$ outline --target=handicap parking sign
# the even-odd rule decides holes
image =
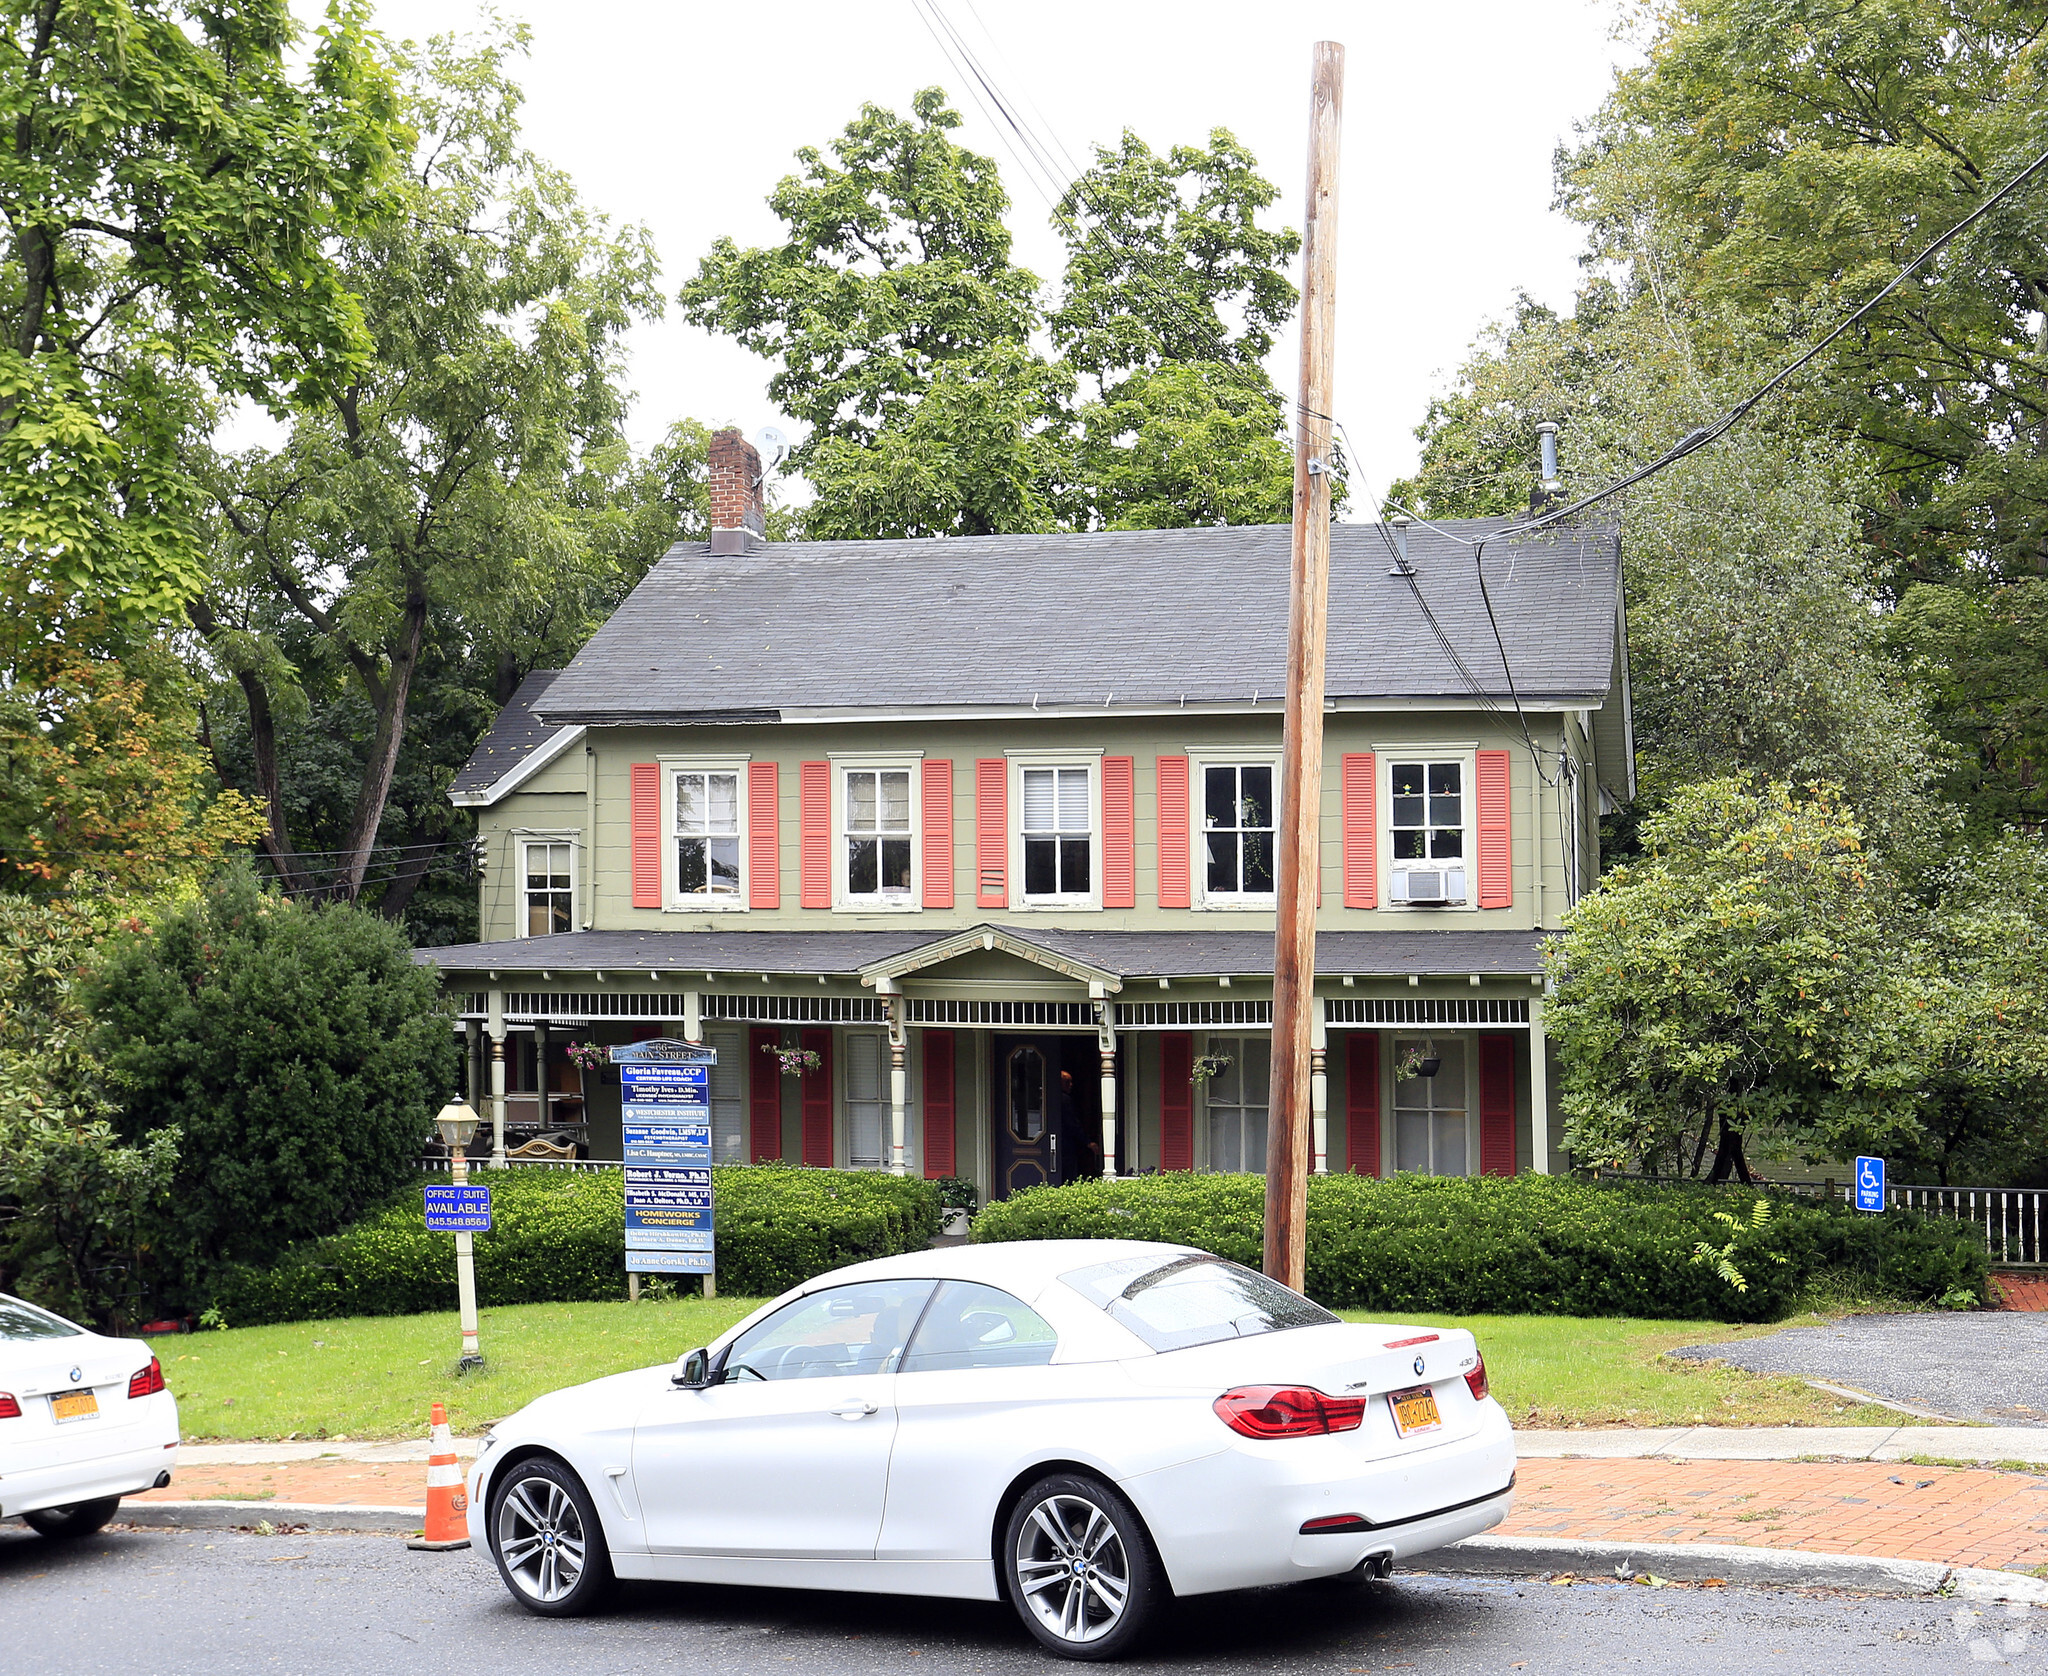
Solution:
[[[1855,1160],[1855,1206],[1859,1211],[1880,1212],[1885,1209],[1885,1161],[1880,1157],[1858,1156]]]

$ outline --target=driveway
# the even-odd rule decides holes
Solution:
[[[1721,1361],[1753,1372],[1787,1374],[1847,1386],[1887,1400],[1955,1419],[2003,1425],[2048,1426],[2048,1315],[2007,1311],[1853,1316],[1826,1326],[1794,1328],[1737,1343],[1686,1347],[1668,1352],[1675,1357]]]

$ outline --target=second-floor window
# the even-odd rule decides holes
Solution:
[[[1269,764],[1211,765],[1203,767],[1203,821],[1207,855],[1206,894],[1213,898],[1271,895],[1275,889],[1273,769]]]
[[[737,902],[741,889],[740,776],[734,772],[682,770],[674,775],[676,886],[679,897]]]
[[[1086,897],[1092,889],[1092,803],[1089,767],[1027,767],[1022,770],[1022,831],[1025,898],[1051,899]]]
[[[573,845],[565,841],[528,841],[523,845],[524,915],[525,935],[534,936],[569,932],[573,926]]]
[[[913,889],[912,799],[910,769],[847,769],[844,780],[845,894],[850,898],[897,903],[911,900]]]
[[[1453,861],[1463,857],[1464,820],[1463,765],[1461,761],[1397,762],[1391,768],[1391,809],[1392,857],[1394,861]]]

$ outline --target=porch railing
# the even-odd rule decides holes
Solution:
[[[621,1161],[578,1159],[537,1159],[507,1159],[507,1168],[513,1169],[593,1172],[621,1169]],[[471,1179],[484,1185],[492,1168],[488,1154],[474,1155],[470,1159]],[[446,1158],[424,1157],[417,1161],[421,1174],[434,1175],[447,1173],[448,1165]]]

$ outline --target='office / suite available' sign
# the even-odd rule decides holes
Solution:
[[[611,1047],[610,1056],[621,1072],[626,1266],[629,1273],[712,1274],[715,1268],[714,1204],[711,1177],[712,1154],[708,1078],[716,1051],[666,1039]]]
[[[482,1232],[491,1230],[491,1195],[488,1186],[425,1186],[424,1191],[425,1224],[429,1231]]]

